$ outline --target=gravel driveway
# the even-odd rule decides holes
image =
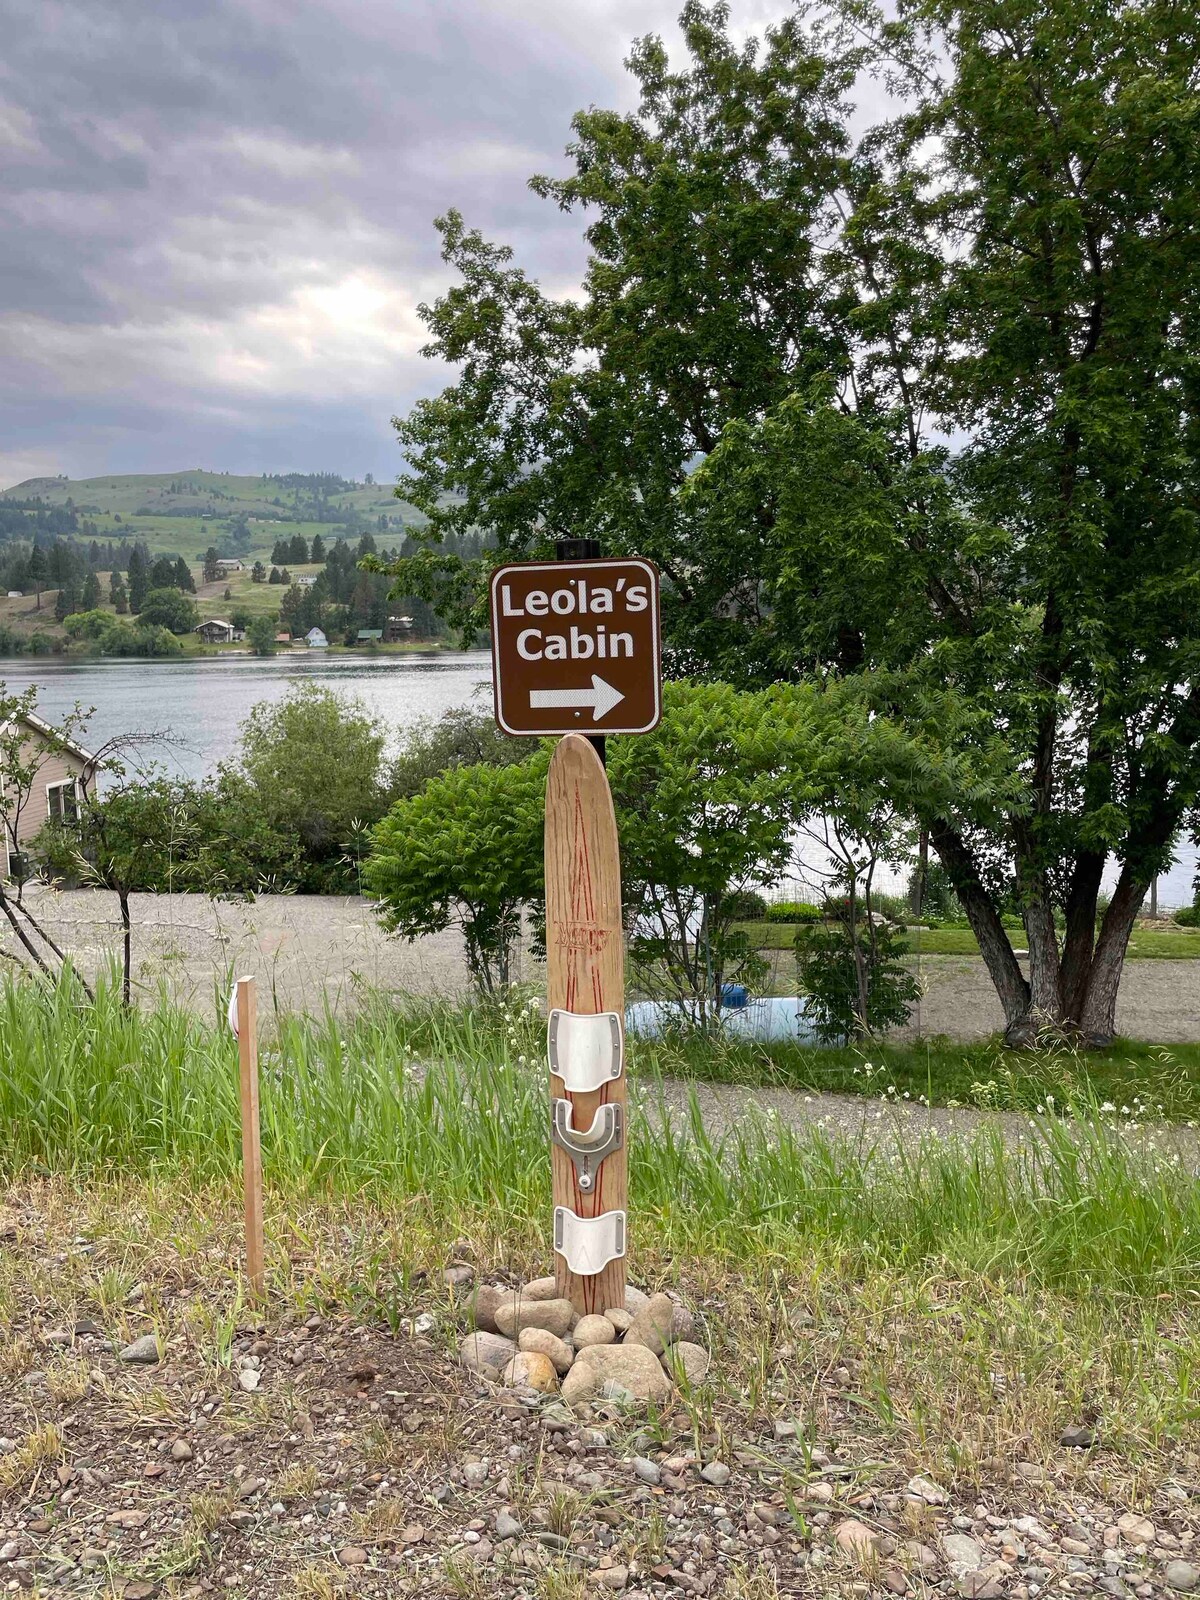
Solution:
[[[229,973],[253,973],[284,1009],[319,1009],[325,997],[334,1006],[351,1002],[356,987],[364,985],[434,997],[463,995],[468,986],[461,937],[451,930],[410,943],[383,934],[370,903],[357,897],[264,896],[251,903],[214,902],[200,895],[133,896],[135,982],[148,992],[163,982],[177,998],[208,1011]],[[1127,963],[1118,1005],[1118,1030],[1127,1037],[1166,1043],[1200,1041],[1200,961],[1139,959]],[[981,960],[970,956],[922,956],[919,965],[923,994],[911,1025],[895,1037],[938,1036],[964,1040],[987,1037],[1002,1026],[1000,1007]],[[115,895],[97,891],[30,890],[30,905],[89,975],[119,951],[120,931]],[[539,983],[545,969],[525,955],[525,977]],[[10,932],[0,948],[18,949]]]

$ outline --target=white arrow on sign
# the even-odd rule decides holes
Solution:
[[[624,699],[625,695],[597,675],[592,675],[592,688],[530,690],[531,709],[562,708],[593,708],[593,721],[598,721]]]

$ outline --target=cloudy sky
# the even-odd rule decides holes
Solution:
[[[393,478],[399,467],[389,416],[442,385],[446,375],[417,354],[424,335],[414,308],[446,286],[431,218],[453,205],[489,236],[509,242],[548,288],[568,288],[580,279],[579,225],[526,191],[531,172],[561,169],[572,113],[587,104],[628,106],[632,94],[622,63],[634,35],[654,31],[676,40],[673,0],[0,0],[0,461],[0,487],[36,474],[162,471],[199,467],[237,471],[328,470]],[[787,0],[733,0],[734,25],[743,33],[782,13]]]

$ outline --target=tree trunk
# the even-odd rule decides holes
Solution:
[[[14,932],[36,965],[47,978],[53,980],[54,975],[51,968],[33,944],[20,924],[13,908],[13,904],[0,886],[0,905]]]
[[[5,909],[9,916],[9,920],[16,926],[12,911],[12,907],[21,914],[35,931],[40,939],[48,946],[64,967],[68,964],[68,955],[46,931],[24,902],[19,898],[14,901],[5,903]],[[89,1002],[94,1002],[95,996],[91,987],[78,969],[73,967],[74,977],[83,990]],[[48,974],[51,970],[46,963],[40,962]],[[23,942],[27,943],[22,934]]]
[[[944,820],[937,818],[930,827],[931,840],[961,902],[1002,1005],[1007,1030],[1024,1023],[1029,1016],[1030,988],[1021,971],[1006,932],[979,875],[970,853],[960,835]]]
[[[1042,1033],[1060,1031],[1064,1020],[1064,1014],[1060,958],[1052,908],[1043,890],[1039,899],[1025,908],[1024,917],[1029,949],[1029,1002],[1025,1018],[1007,1028],[1006,1039],[1011,1044],[1035,1044]]]
[[[1115,1005],[1129,937],[1148,886],[1145,881],[1139,881],[1127,866],[1123,869],[1111,902],[1104,916],[1091,965],[1078,1019],[1079,1028],[1086,1046],[1100,1046],[1110,1043],[1115,1033]]]
[[[1088,984],[1095,943],[1097,902],[1104,864],[1104,855],[1094,852],[1081,852],[1077,858],[1066,905],[1066,926],[1063,947],[1061,987],[1065,1014],[1073,1023],[1078,1024]]]

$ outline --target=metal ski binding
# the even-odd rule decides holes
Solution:
[[[623,1065],[623,1049],[621,1019],[618,1013],[580,1014],[556,1008],[550,1011],[548,1022],[548,1053],[552,1073],[561,1078],[568,1092],[573,1094],[592,1092],[620,1077]]]
[[[604,1159],[623,1144],[623,1107],[618,1104],[602,1104],[596,1110],[590,1129],[583,1134],[574,1127],[572,1104],[565,1099],[556,1099],[553,1104],[552,1123],[552,1140],[569,1153],[575,1167],[577,1187],[584,1192],[590,1192],[594,1187],[596,1173]]]
[[[580,1276],[596,1276],[610,1261],[624,1257],[626,1248],[626,1212],[622,1210],[609,1211],[592,1218],[582,1217],[566,1207],[558,1206],[554,1214],[554,1250],[564,1257],[570,1270]]]

